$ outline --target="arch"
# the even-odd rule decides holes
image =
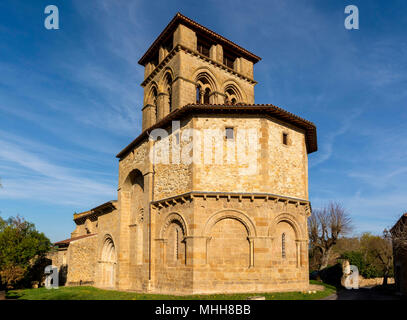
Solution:
[[[174,78],[175,79],[174,73],[171,67],[167,66],[162,73],[162,75],[160,79],[159,80],[159,86],[160,92],[165,92],[168,77],[172,78],[172,82]]]
[[[189,232],[185,220],[179,213],[173,212],[168,215],[164,221],[160,233],[160,238],[165,240],[166,236],[166,232],[169,226],[173,223],[178,223],[183,231],[184,237],[188,236]]]
[[[153,111],[151,115],[151,120],[153,124],[157,121],[158,113],[158,85],[154,82],[152,82],[148,91],[147,96],[146,94],[145,99],[144,106],[149,105],[153,106]]]
[[[236,103],[245,103],[246,101],[246,97],[243,90],[240,87],[235,81],[231,80],[228,80],[223,83],[223,92],[225,95],[225,103],[229,102],[230,103],[231,103],[232,99],[236,99]]]
[[[285,222],[289,224],[293,229],[297,240],[301,240],[303,237],[303,233],[299,225],[296,220],[296,219],[292,214],[288,213],[282,213],[273,219],[273,220],[269,228],[268,236],[273,236],[275,233],[276,228],[279,222]]]
[[[146,98],[145,105],[148,104],[154,105],[155,103],[155,101],[158,95],[158,86],[156,82],[152,82],[147,92]]]
[[[213,91],[217,91],[220,86],[219,85],[217,81],[215,76],[209,68],[205,67],[201,67],[197,69],[196,69],[192,77],[192,78],[196,84],[199,80],[208,84],[212,92]]]
[[[248,237],[256,237],[257,235],[256,229],[254,224],[250,218],[244,213],[240,211],[233,209],[224,209],[213,214],[207,221],[205,225],[203,230],[202,235],[206,237],[208,236],[212,228],[215,224],[221,220],[229,218],[231,219],[235,219],[241,222],[245,227],[248,233]]]
[[[144,176],[140,170],[136,168],[129,172],[129,173],[124,181],[122,187],[124,192],[125,191],[131,191],[131,187],[135,185],[138,185],[144,193]]]
[[[112,237],[110,234],[106,234],[103,238],[102,243],[102,247],[100,255],[101,277],[100,281],[102,286],[109,287],[114,287],[116,278],[116,273],[117,257],[116,248]]]
[[[193,77],[194,81],[196,84],[197,94],[196,92],[197,99],[196,103],[207,103],[205,104],[213,103],[217,103],[216,98],[216,94],[213,94],[218,91],[219,84],[216,82],[216,78],[209,69],[205,67],[201,67],[196,70]]]

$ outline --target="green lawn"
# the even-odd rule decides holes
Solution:
[[[246,300],[248,296],[265,296],[267,300],[313,300],[325,297],[335,292],[335,287],[324,284],[326,290],[322,291],[318,291],[314,294],[306,294],[299,292],[271,293],[258,293],[236,294],[193,295],[185,296],[164,295],[152,294],[144,294],[129,292],[115,291],[98,289],[93,287],[61,287],[58,289],[45,289],[47,288],[32,289],[12,290],[7,293],[7,298],[11,299],[34,300]],[[310,283],[317,284],[322,284],[316,281],[310,281]]]

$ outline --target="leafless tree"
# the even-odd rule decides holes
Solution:
[[[308,221],[308,225],[309,237],[311,249],[320,251],[320,262],[319,271],[327,267],[330,254],[340,235],[344,235],[351,231],[351,218],[340,203],[336,202],[330,202],[328,205],[321,209],[314,209]]]
[[[367,243],[367,251],[375,265],[377,265],[379,270],[383,273],[383,285],[387,285],[387,281],[390,273],[393,267],[393,258],[392,241],[390,233],[385,229],[382,237],[378,236],[371,236]]]

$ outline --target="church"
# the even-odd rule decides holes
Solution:
[[[141,85],[144,90],[141,134],[117,154],[119,165],[117,200],[111,200],[85,212],[75,213],[73,217],[76,227],[70,238],[54,243],[58,250],[53,256],[53,264],[65,273],[65,285],[91,285],[101,288],[163,294],[195,294],[251,292],[295,291],[306,290],[309,285],[307,220],[311,211],[308,195],[308,154],[317,151],[316,126],[311,122],[271,104],[254,104],[254,66],[261,58],[242,47],[181,14],[177,13],[139,60],[145,71]]]

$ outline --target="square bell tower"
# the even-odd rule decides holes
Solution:
[[[144,79],[141,85],[144,89],[143,111],[143,118],[142,127],[144,131],[162,119],[171,112],[187,104],[254,104],[254,87],[256,83],[253,74],[253,67],[260,59],[259,57],[227,39],[179,13],[178,12],[138,62],[145,67]]]

